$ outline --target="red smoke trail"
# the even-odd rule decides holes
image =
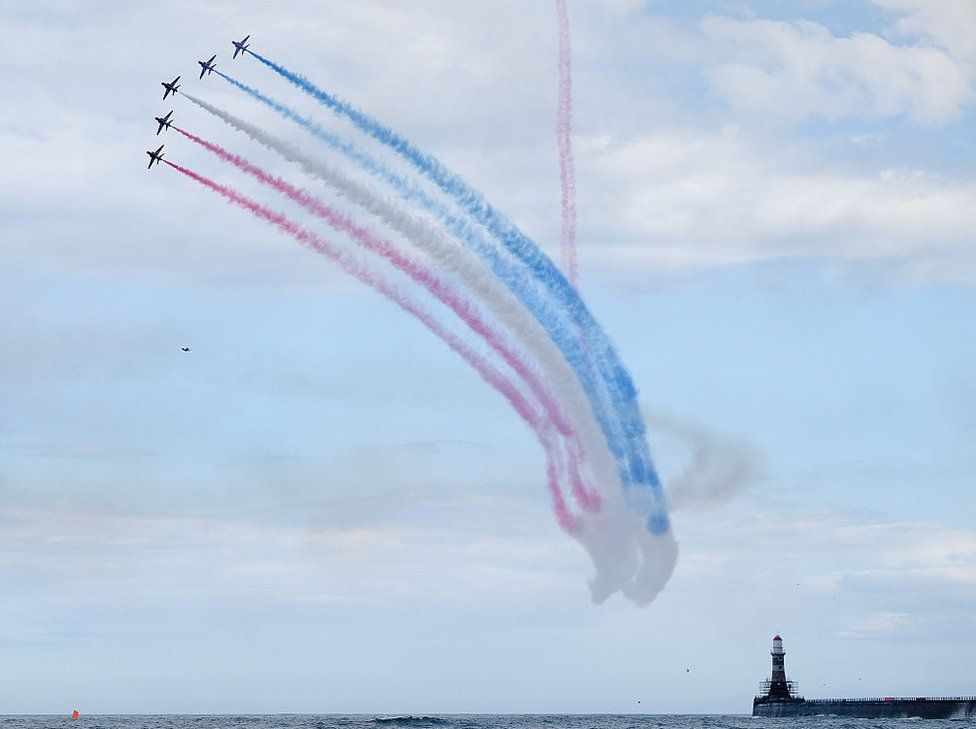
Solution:
[[[297,240],[301,244],[327,257],[348,273],[385,296],[417,319],[474,368],[485,382],[502,394],[534,433],[547,454],[547,481],[558,522],[567,532],[574,533],[579,524],[568,508],[559,487],[559,481],[562,475],[561,457],[539,415],[513,384],[489,362],[397,290],[329,242],[278,213],[225,186],[219,184],[184,167],[164,159],[165,164],[221,195],[231,203],[274,225]]]
[[[576,243],[576,195],[574,162],[571,137],[573,116],[572,99],[572,52],[567,0],[556,0],[559,28],[559,91],[557,121],[557,143],[560,167],[562,220],[561,250],[564,270],[571,284],[575,287],[578,281],[578,267]]]
[[[400,251],[393,243],[376,235],[305,191],[263,170],[242,157],[231,153],[219,146],[173,125],[174,130],[231,164],[276,190],[326,222],[336,230],[347,234],[368,250],[385,259],[451,309],[477,334],[483,338],[526,383],[533,394],[538,398],[550,420],[567,440],[570,463],[571,487],[574,495],[583,508],[593,512],[600,508],[600,495],[583,484],[579,462],[583,454],[578,435],[545,385],[533,370],[481,316],[477,309],[452,285],[427,267]]]
[[[576,197],[575,170],[572,146],[572,122],[573,118],[572,95],[572,52],[567,0],[556,0],[559,29],[559,92],[557,116],[557,144],[560,168],[562,223],[561,230],[561,253],[563,268],[572,287],[578,287],[578,263],[576,241]],[[587,359],[583,366],[590,367]]]

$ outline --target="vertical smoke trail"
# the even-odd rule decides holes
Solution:
[[[576,195],[574,162],[572,144],[572,126],[573,116],[572,93],[572,52],[567,0],[556,0],[559,29],[559,93],[557,119],[557,144],[560,168],[562,221],[561,235],[563,267],[571,284],[578,287],[578,263],[576,243]]]
[[[485,261],[496,276],[522,303],[546,330],[571,367],[585,392],[608,447],[615,458],[618,477],[623,485],[632,483],[628,462],[627,437],[620,425],[607,380],[596,377],[579,341],[578,326],[566,326],[561,314],[553,309],[550,298],[541,295],[523,267],[514,262],[486,240],[480,230],[455,215],[418,185],[387,168],[354,145],[341,139],[314,122],[256,90],[219,71],[214,71],[218,76],[288,119],[351,160],[364,170],[395,189],[405,200],[415,202],[440,220],[451,234]]]
[[[492,314],[508,328],[537,361],[547,381],[559,394],[579,432],[583,448],[580,459],[585,459],[598,483],[608,490],[618,480],[605,441],[588,403],[580,382],[542,326],[495,277],[491,276],[481,261],[466,248],[460,247],[437,226],[408,211],[399,203],[291,143],[285,141],[203,100],[184,93],[187,99],[288,161],[298,164],[307,174],[328,184],[343,197],[378,218],[461,280],[477,299],[485,304]]]
[[[542,405],[550,421],[567,440],[572,461],[571,487],[581,506],[590,511],[599,509],[599,496],[584,486],[578,474],[577,460],[580,449],[578,435],[549,390],[532,369],[481,316],[468,300],[448,282],[438,276],[430,269],[403,254],[390,241],[382,239],[302,190],[252,164],[242,157],[231,153],[219,146],[173,125],[175,131],[268,186],[276,190],[326,222],[336,230],[348,235],[366,249],[382,257],[425,289],[450,309],[474,332],[484,339],[520,377]]]
[[[441,339],[476,370],[485,382],[502,394],[525,423],[532,429],[547,455],[547,481],[557,518],[561,527],[572,534],[578,530],[578,522],[565,503],[559,485],[562,468],[560,451],[555,446],[551,430],[540,415],[510,381],[484,358],[398,290],[362,265],[356,259],[317,235],[284,216],[231,189],[170,161],[162,160],[165,164],[219,194],[231,203],[274,225],[281,231],[290,235],[303,245],[329,258],[343,270],[382,294],[416,318],[429,330]]]
[[[581,333],[585,347],[584,356],[590,352],[613,397],[624,432],[624,449],[627,467],[622,474],[624,485],[646,487],[654,495],[650,503],[640,500],[649,507],[647,527],[653,534],[666,534],[670,528],[661,482],[651,459],[644,425],[637,401],[637,389],[611,343],[573,287],[537,245],[490,204],[483,195],[445,167],[439,161],[381,123],[345,101],[318,88],[306,78],[290,71],[250,50],[254,57],[337,114],[346,117],[361,131],[392,150],[448,195],[475,220],[485,227],[505,248],[523,263],[569,315]]]

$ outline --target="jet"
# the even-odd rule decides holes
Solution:
[[[163,85],[165,89],[163,99],[164,101],[170,93],[174,94],[178,91],[179,87],[176,83],[180,80],[180,76],[177,76],[172,82],[168,83],[162,82],[161,85]]]
[[[173,114],[173,110],[172,110],[163,117],[154,117],[158,124],[157,137],[163,129],[169,129],[172,123],[171,116]]]
[[[182,348],[181,346],[181,351],[186,352],[190,352],[192,348],[183,346]]]
[[[239,41],[232,41],[232,43],[235,48],[233,59],[236,59],[239,53],[243,53],[247,51],[249,46],[248,46],[247,42],[250,36],[248,34],[243,40]]]
[[[162,152],[164,145],[160,145],[160,147],[155,151],[146,151],[150,158],[149,164],[147,169],[151,169],[153,163],[159,163],[164,156]]]
[[[198,61],[198,65],[201,65],[200,79],[202,79],[204,75],[212,72],[215,66],[216,53],[207,61]]]

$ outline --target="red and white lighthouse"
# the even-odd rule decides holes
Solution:
[[[785,663],[785,653],[781,636],[778,634],[774,636],[771,653],[772,661],[771,683],[786,682]]]
[[[781,636],[777,633],[773,640],[771,653],[772,661],[772,670],[770,679],[762,685],[762,689],[766,701],[788,701],[796,698],[794,684],[787,679],[785,669],[785,652]]]

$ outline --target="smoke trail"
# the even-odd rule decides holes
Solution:
[[[637,389],[611,343],[573,287],[537,245],[491,205],[483,195],[441,164],[438,160],[349,103],[316,87],[312,82],[251,51],[251,55],[340,116],[346,117],[361,131],[395,152],[450,197],[522,263],[564,309],[579,329],[586,348],[584,354],[593,353],[593,359],[613,397],[624,432],[624,445],[627,467],[622,475],[624,486],[647,487],[653,495],[647,526],[655,534],[665,534],[670,528],[661,482],[651,459],[644,425],[637,402]]]
[[[329,258],[347,273],[382,294],[419,320],[427,329],[440,338],[475,369],[485,382],[502,394],[525,423],[532,429],[547,455],[547,481],[558,522],[562,528],[571,533],[578,531],[578,522],[565,503],[559,485],[562,470],[561,457],[553,441],[551,430],[540,415],[510,381],[484,358],[398,290],[337,247],[283,215],[268,208],[226,186],[217,183],[187,168],[166,160],[161,160],[167,165],[224,197],[227,201],[250,212],[257,217],[276,226],[281,231],[290,235],[303,245]]]
[[[622,485],[631,483],[626,447],[627,437],[620,426],[607,381],[596,377],[580,343],[577,326],[569,327],[563,321],[563,316],[552,308],[549,297],[541,296],[523,267],[512,261],[486,240],[480,231],[455,215],[418,185],[387,168],[367,154],[284,105],[219,71],[214,71],[220,77],[288,119],[351,160],[364,170],[395,189],[405,200],[415,202],[440,220],[450,233],[485,261],[496,276],[522,303],[546,330],[574,372],[589,400],[591,409],[604,435],[604,439],[616,462],[617,473]]]
[[[547,388],[524,360],[484,320],[476,309],[450,283],[439,277],[433,271],[401,253],[390,241],[380,238],[320,201],[310,194],[270,174],[241,157],[174,125],[175,131],[287,197],[326,222],[336,230],[348,235],[365,248],[385,259],[449,308],[473,331],[485,340],[522,379],[542,405],[549,419],[570,444],[571,486],[575,497],[584,508],[591,511],[599,508],[600,496],[585,487],[578,473],[577,461],[580,451],[578,436]]]
[[[636,409],[636,391],[624,369],[621,377],[613,378],[622,366],[599,328],[596,339],[577,323],[584,317],[592,318],[584,304],[568,309],[575,326],[569,330],[551,307],[550,300],[539,295],[521,267],[515,266],[482,238],[481,232],[460,220],[431,198],[418,186],[384,167],[306,118],[255,90],[219,72],[225,80],[291,120],[352,160],[361,168],[390,185],[405,199],[414,201],[436,216],[454,236],[485,260],[493,272],[522,302],[548,331],[579,379],[617,463],[617,470],[623,485],[633,483],[628,465],[634,463],[633,454],[625,454],[622,445],[632,446],[637,432],[637,464],[649,463],[649,471],[639,474],[651,488],[625,491],[619,502],[606,503],[597,518],[587,517],[577,537],[589,551],[597,567],[597,574],[590,583],[592,598],[598,602],[618,590],[640,605],[650,601],[666,582],[673,569],[677,548],[665,509],[659,481],[650,461],[639,413]],[[603,387],[614,385],[619,399],[621,383],[626,414],[632,419],[637,411],[636,427],[632,421],[627,433],[618,438],[618,424],[608,415]],[[587,353],[600,352],[599,344],[606,343],[611,356],[596,358],[604,377],[596,382],[583,357],[577,331],[583,332]],[[490,220],[489,231],[496,235],[513,228],[515,237],[523,235],[503,218]],[[576,297],[575,291],[556,270],[553,280]],[[487,213],[495,215],[485,200]]]
[[[742,438],[716,433],[700,425],[659,413],[652,414],[644,408],[649,427],[676,437],[685,443],[690,450],[690,457],[684,469],[676,476],[668,480],[668,500],[671,509],[692,508],[706,509],[723,505],[739,493],[762,479],[766,470],[762,453],[754,444]]]
[[[640,607],[649,604],[663,588],[673,572],[678,552],[677,544],[672,529],[657,536],[647,529],[645,515],[650,507],[639,500],[654,497],[647,490],[633,489],[626,493],[624,501],[606,505],[598,514],[589,515],[582,521],[580,530],[574,535],[588,550],[596,566],[596,574],[589,583],[592,600],[596,603],[602,602],[618,590]]]
[[[576,244],[576,195],[574,162],[572,144],[572,125],[573,117],[572,94],[572,52],[567,0],[556,0],[557,13],[559,24],[559,93],[557,119],[557,144],[560,166],[562,222],[561,238],[563,267],[569,280],[574,286],[578,286],[578,264]]]
[[[584,448],[579,460],[585,460],[597,481],[607,489],[619,481],[604,440],[588,403],[580,382],[539,323],[497,279],[488,274],[484,266],[470,251],[459,247],[442,230],[425,219],[407,212],[401,205],[295,145],[278,138],[206,101],[184,94],[187,99],[285,159],[297,164],[308,174],[330,185],[343,197],[375,216],[459,278],[499,321],[505,324],[529,352],[533,353],[549,384],[558,390],[578,430]]]

